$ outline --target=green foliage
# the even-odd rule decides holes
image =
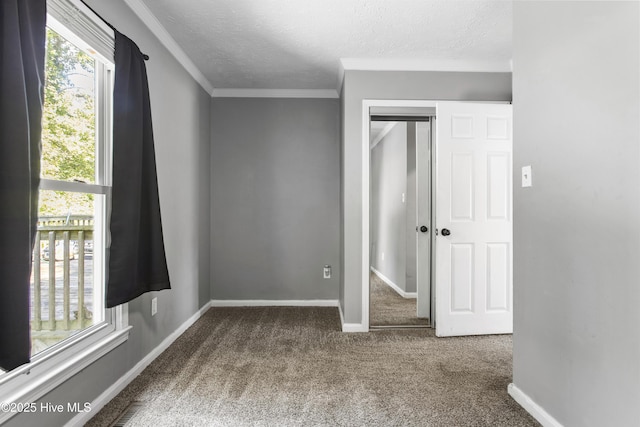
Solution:
[[[94,60],[54,31],[47,29],[47,51],[45,69],[46,78],[43,120],[41,177],[45,178],[70,181],[77,180],[88,182],[95,182],[95,116],[94,93]],[[47,191],[42,191],[40,199],[40,215],[58,215],[70,212],[74,214],[93,214],[93,195]]]

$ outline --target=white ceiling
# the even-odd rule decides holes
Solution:
[[[511,59],[512,1],[487,0],[169,0],[141,0],[211,84],[216,88],[291,89],[336,89],[339,82],[341,59],[346,68],[363,69],[392,69],[396,68],[417,69],[503,68]]]

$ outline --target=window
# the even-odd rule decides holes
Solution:
[[[113,65],[93,56],[73,41],[73,33],[54,19],[48,19],[45,70],[46,77],[43,122],[41,178],[39,205],[38,231],[34,248],[31,287],[31,330],[33,355],[105,320],[103,291],[105,264],[106,213],[109,202],[109,134],[96,126],[96,117],[109,117],[108,102],[101,102],[100,88],[110,89]]]
[[[110,204],[111,166],[111,130],[113,78],[113,32],[93,19],[91,12],[78,0],[48,0],[45,100],[44,105],[38,231],[34,247],[31,283],[31,311],[32,363],[0,375],[0,402],[33,401],[90,363],[127,339],[127,305],[112,309],[105,309],[106,249],[108,245],[108,216]],[[13,414],[0,413],[0,424]]]

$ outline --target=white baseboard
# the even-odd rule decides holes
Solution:
[[[403,290],[398,286],[390,279],[381,273],[373,267],[370,267],[370,270],[375,274],[390,287],[397,293],[402,297],[408,299],[413,298],[417,298],[417,292],[407,292]]]
[[[297,307],[295,306],[306,307],[339,307],[339,300],[321,299],[315,300],[211,300],[211,307],[253,307],[276,306],[281,307],[286,306]]]
[[[519,388],[512,383],[508,385],[508,392],[510,396],[532,416],[545,427],[563,427],[561,423],[560,423],[548,413]]]
[[[208,302],[164,340],[145,357],[130,370],[107,389],[91,403],[91,412],[80,412],[64,426],[68,427],[82,426],[87,422],[101,409],[119,393],[180,336],[202,316],[211,306],[211,302]]]
[[[345,332],[349,333],[364,332],[368,332],[368,328],[365,328],[362,323],[345,323],[344,317],[341,306],[340,305],[338,306],[340,317],[340,319],[342,327],[342,331]]]
[[[368,328],[366,328],[360,323],[343,323],[342,326],[342,331],[346,333],[357,333],[368,332]]]
[[[340,318],[343,332],[368,332],[368,328],[364,328],[361,323],[345,323],[342,310],[338,300],[211,300],[211,307],[260,307],[271,306],[286,307],[284,306],[294,307],[298,306],[305,307],[337,307],[339,310]]]

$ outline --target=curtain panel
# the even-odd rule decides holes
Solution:
[[[131,300],[146,292],[171,289],[164,247],[157,180],[154,144],[145,56],[134,42],[115,30],[115,65],[113,152],[113,178],[111,224],[111,245],[109,257],[107,296],[106,307],[113,307]]]
[[[30,304],[29,300],[32,251],[35,237],[38,212],[38,189],[40,178],[41,126],[43,99],[46,32],[46,0],[1,0],[0,5],[0,368],[10,370],[30,361]]]

